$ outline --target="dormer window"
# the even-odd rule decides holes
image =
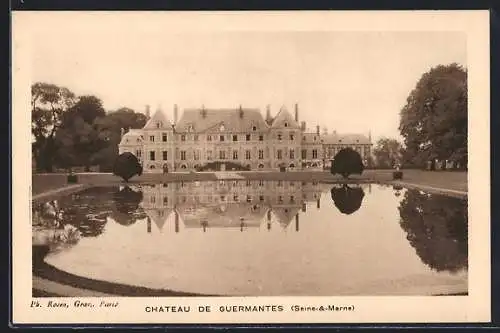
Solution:
[[[186,135],[182,134],[184,135],[181,135],[181,141],[186,141]]]
[[[220,127],[220,131],[224,131],[225,129],[225,128],[224,124],[221,124]]]
[[[161,127],[161,123],[159,122],[156,123],[158,129],[159,128]]]
[[[252,128],[253,131],[256,131],[257,129],[256,125],[255,127],[254,125]]]
[[[288,123],[286,121],[284,124],[284,127],[288,127]]]

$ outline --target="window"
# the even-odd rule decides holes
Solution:
[[[259,150],[258,153],[258,155],[259,159],[263,159],[264,157],[264,151],[263,150]]]
[[[186,137],[183,133],[183,135],[181,135],[181,141],[186,141]]]
[[[166,206],[168,203],[168,198],[169,197],[165,196],[163,198],[163,202]]]
[[[263,187],[264,185],[264,181],[263,180],[259,180],[259,187]]]
[[[224,140],[224,135],[220,135],[220,141],[223,142]]]
[[[186,151],[182,151],[180,152],[181,156],[181,160],[186,160]]]
[[[168,151],[164,151],[162,152],[163,158],[163,160],[167,160],[168,158]]]
[[[315,135],[313,139],[315,142],[317,138]]]
[[[246,150],[245,153],[245,158],[248,160],[252,159],[251,158],[251,152],[250,150]]]
[[[137,150],[136,153],[136,155],[139,159],[141,156],[141,150]]]
[[[211,135],[207,135],[207,141],[212,141],[212,136]]]
[[[259,135],[259,141],[263,141],[264,140],[264,136],[263,135]]]
[[[313,149],[312,152],[312,157],[313,159],[317,159],[318,158],[317,149]]]
[[[277,159],[282,159],[282,150],[280,149],[278,150],[277,151]]]
[[[290,149],[289,155],[290,159],[294,159],[295,157],[295,153],[294,155],[295,151],[292,149]]]
[[[283,201],[283,197],[281,196],[279,196],[279,202],[282,203]]]
[[[251,139],[251,135],[250,134],[246,134],[246,141],[250,141]]]
[[[199,150],[195,150],[194,153],[194,160],[199,160],[200,158],[200,152]]]
[[[282,187],[283,186],[283,182],[280,180],[279,180],[277,185],[278,187]]]
[[[265,196],[261,195],[260,194],[259,199],[262,203],[264,201],[264,197]]]
[[[249,202],[252,202],[252,198],[251,195],[247,195],[247,200],[245,201]]]
[[[199,137],[196,133],[194,136],[194,141],[198,141],[199,139]]]
[[[277,136],[279,141],[283,140],[282,139],[282,134],[280,133],[279,132],[278,136]]]
[[[247,187],[251,186],[251,181],[249,180],[246,181],[246,185]]]
[[[233,141],[238,141],[237,135],[233,135],[232,138]]]
[[[235,194],[233,198],[234,201],[237,202],[238,202],[239,198],[237,194]]]
[[[212,152],[213,151],[209,150],[207,152],[207,160],[212,160]]]
[[[154,142],[154,136],[150,136],[150,142]]]
[[[255,127],[254,125],[252,128],[253,131],[256,131],[257,129],[256,125]]]
[[[155,152],[154,151],[150,151],[150,160],[153,161],[155,160]]]
[[[302,149],[301,153],[301,157],[302,159],[306,159],[307,157],[307,151],[306,149]]]
[[[293,141],[294,139],[294,134],[290,134],[290,140]]]
[[[288,123],[286,121],[284,124],[284,127],[288,127]]]
[[[225,158],[225,152],[224,150],[220,150],[219,154],[219,158],[222,160],[226,159]]]
[[[163,142],[167,142],[167,134],[166,133],[162,133],[162,140]]]
[[[156,123],[158,129],[159,128],[161,127],[161,123],[159,122]]]
[[[234,150],[233,153],[233,160],[237,160],[238,158],[238,151]]]
[[[293,203],[295,202],[295,200],[294,196],[290,196],[290,202]]]

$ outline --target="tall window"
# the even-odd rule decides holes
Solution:
[[[139,158],[141,158],[141,150],[137,150],[136,152],[136,156]]]
[[[167,133],[162,133],[162,140],[163,142],[167,142]]]
[[[238,158],[238,152],[239,151],[235,150],[233,152],[233,160],[237,160]]]
[[[302,159],[306,159],[307,157],[307,151],[306,149],[302,149],[301,153]]]
[[[259,141],[263,141],[264,140],[264,136],[262,135],[263,134],[259,135]]]
[[[219,154],[219,158],[222,160],[226,159],[225,158],[225,152],[224,150],[220,150]]]
[[[200,152],[199,150],[195,150],[194,153],[194,160],[199,160],[200,158]]]
[[[238,141],[238,136],[237,135],[233,135],[232,138],[233,141]]]
[[[150,136],[150,142],[154,142],[154,136]]]
[[[250,141],[251,139],[251,135],[250,134],[246,134],[246,141]]]
[[[153,161],[155,160],[155,151],[150,151],[150,160]]]
[[[295,154],[293,153],[295,153],[294,149],[290,149],[289,154],[290,159],[294,159],[295,158]]]
[[[312,157],[313,159],[317,159],[318,157],[317,149],[313,149],[312,152]]]
[[[186,151],[182,151],[180,152],[181,156],[181,160],[186,160]]]
[[[207,135],[207,141],[212,141],[212,136],[211,135]]]
[[[294,134],[290,134],[290,140],[293,141],[294,139]]]
[[[220,141],[223,142],[224,140],[224,135],[220,135]]]
[[[167,160],[168,158],[168,151],[163,151],[162,154],[163,160]]]
[[[194,141],[198,141],[199,139],[199,137],[196,133],[194,136]]]
[[[263,150],[259,150],[258,153],[259,160],[260,159],[264,159],[264,151]]]
[[[186,137],[183,133],[183,135],[181,135],[181,141],[186,141]]]
[[[282,139],[282,135],[280,132],[277,137],[280,142]]]
[[[212,160],[212,152],[213,151],[209,150],[207,152],[207,160]]]
[[[250,150],[246,150],[245,153],[245,157],[247,160],[251,159],[251,152]]]
[[[279,149],[277,151],[277,159],[282,159],[282,151],[283,150]]]

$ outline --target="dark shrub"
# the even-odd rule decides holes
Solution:
[[[362,174],[364,167],[360,154],[354,150],[350,148],[344,148],[337,153],[334,158],[332,162],[331,171],[332,174],[339,174],[346,179],[351,174]]]
[[[122,178],[127,182],[131,178],[135,175],[141,176],[143,169],[138,160],[136,156],[129,152],[125,152],[118,156],[115,161],[113,169],[113,174]]]
[[[394,171],[393,174],[393,178],[394,180],[401,179],[402,179],[403,175],[403,172],[401,171]]]
[[[78,183],[78,179],[77,175],[73,174],[69,174],[67,177],[67,183],[72,184]]]

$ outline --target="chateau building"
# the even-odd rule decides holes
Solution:
[[[259,109],[238,107],[233,109],[210,109],[203,107],[196,109],[185,109],[178,121],[178,107],[174,104],[174,119],[172,123],[160,108],[149,118],[149,107],[145,111],[149,119],[144,128],[138,129],[122,130],[122,137],[119,147],[119,153],[130,152],[137,156],[144,169],[144,172],[189,171],[207,168],[214,170],[244,169],[249,170],[276,170],[283,166],[289,170],[297,170],[309,168],[320,169],[327,165],[339,150],[345,147],[350,147],[358,151],[366,162],[371,153],[371,138],[360,134],[341,135],[337,134],[321,134],[318,125],[315,132],[307,132],[305,122],[299,122],[299,112],[297,103],[293,115],[283,106],[273,118],[268,106],[265,119]]]

